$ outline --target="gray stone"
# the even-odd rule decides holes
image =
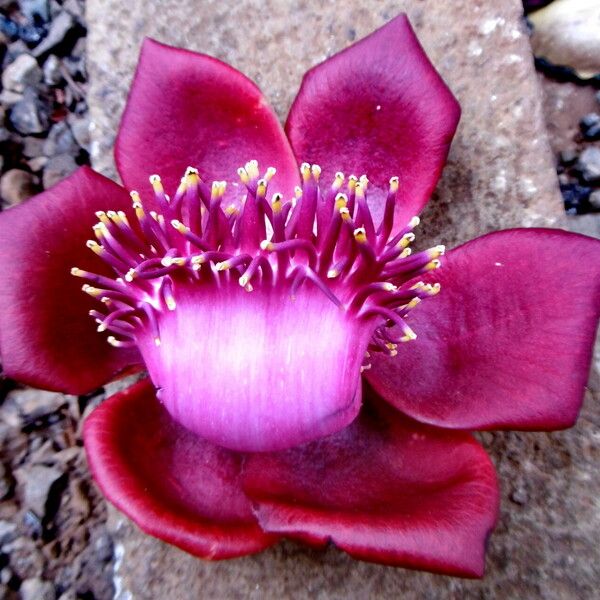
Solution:
[[[34,175],[26,171],[18,169],[10,169],[1,176],[0,181],[0,195],[4,201],[9,206],[14,206],[31,197],[37,192],[36,187],[36,179]]]
[[[35,57],[39,57],[51,51],[61,43],[72,29],[76,26],[76,22],[73,16],[68,11],[61,11],[53,18],[47,35],[34,49],[32,53]]]
[[[62,121],[52,126],[45,141],[43,149],[43,154],[49,158],[58,154],[69,154],[75,157],[79,152],[79,147],[67,122]]]
[[[23,94],[18,93],[8,90],[3,90],[0,93],[0,102],[4,107],[9,109],[11,108],[20,101],[23,100]]]
[[[577,167],[581,174],[583,181],[587,183],[596,183],[600,182],[600,148],[593,146],[591,146],[584,149],[584,150],[580,155],[577,163]]]
[[[56,86],[63,80],[63,76],[61,72],[61,61],[56,55],[50,54],[43,64],[43,70],[44,82],[48,85]]]
[[[131,1],[126,6],[117,0],[88,0],[90,92],[88,99],[93,122],[92,143],[94,165],[115,177],[112,153],[114,138],[143,36],[205,52],[232,64],[258,82],[283,121],[304,70],[378,27],[401,10],[406,9],[427,52],[461,102],[464,114],[444,174],[430,205],[422,215],[421,243],[458,243],[494,229],[516,226],[565,226],[565,220],[540,105],[541,93],[534,71],[530,46],[522,24],[522,4],[517,0],[500,0],[496,2],[391,0],[356,2],[309,0],[293,4],[280,0],[240,0],[234,3],[189,0]],[[594,373],[581,419],[573,430],[549,434],[494,432],[483,437],[498,469],[502,492],[501,520],[490,541],[486,578],[482,581],[459,580],[354,561],[332,547],[320,553],[286,541],[257,556],[216,563],[205,563],[139,532],[134,525],[111,508],[111,529],[115,538],[117,598],[153,599],[167,597],[210,598],[384,598],[423,599],[539,598],[550,599],[595,597],[600,576],[600,514],[597,509],[600,486],[597,467],[600,444],[598,436],[598,377]],[[510,499],[513,484],[526,478],[527,501],[519,505]],[[239,26],[258,12],[268,16],[268,27],[247,29]]]
[[[9,471],[7,469],[4,464],[0,461],[0,500],[1,500],[8,496],[12,488],[12,483]]]
[[[57,392],[52,392],[30,388],[11,390],[8,396],[17,406],[22,417],[26,420],[32,420],[49,415],[67,405],[69,401],[69,397]]]
[[[18,537],[13,542],[5,545],[4,550],[9,556],[11,567],[19,579],[23,580],[27,579],[40,577],[44,567],[44,557],[38,549],[34,541],[25,537]]]
[[[24,16],[30,21],[34,21],[35,17],[39,17],[43,21],[47,21],[49,17],[49,11],[48,0],[19,0],[19,7]]]
[[[4,88],[15,92],[22,93],[28,85],[35,85],[41,81],[42,77],[42,71],[34,57],[28,54],[21,54],[6,68],[2,74],[2,84]]]
[[[55,600],[56,596],[54,587],[51,582],[43,581],[38,578],[33,579],[29,579],[22,582],[20,590],[22,600]]]
[[[595,209],[600,210],[600,190],[595,190],[590,194],[589,201],[590,203]]]
[[[45,139],[38,137],[31,136],[27,136],[22,139],[23,145],[22,152],[24,156],[28,158],[32,158],[37,157],[43,155],[43,148],[45,143]]]
[[[17,102],[12,108],[10,114],[10,120],[15,129],[20,133],[25,135],[42,133],[48,129],[50,123],[48,106],[38,97],[32,88],[27,88],[22,99]]]
[[[64,474],[56,468],[39,465],[32,465],[28,464],[16,470],[15,475],[19,484],[22,489],[23,505],[26,509],[33,511],[40,519],[44,517],[46,510],[46,505],[52,485]]]
[[[47,163],[49,159],[44,156],[40,156],[35,158],[30,159],[27,163],[32,172],[36,174],[43,170]]]
[[[59,154],[49,159],[43,171],[43,188],[48,189],[75,171],[78,167],[73,157],[69,154]]]
[[[90,122],[89,115],[82,116],[78,116],[72,113],[67,116],[67,120],[71,128],[73,135],[79,146],[88,151],[89,151],[91,138],[90,137]]]
[[[8,521],[4,520],[0,520],[0,547],[2,547],[6,544],[12,542],[17,536],[17,528],[15,523]]]

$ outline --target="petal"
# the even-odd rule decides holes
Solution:
[[[486,541],[495,523],[498,507],[498,494],[494,470],[485,452],[468,433],[439,430],[413,422],[380,402],[363,410],[360,417],[348,428],[327,438],[281,453],[248,455],[244,467],[244,489],[256,504],[256,513],[263,529],[317,544],[330,540],[337,546],[359,559],[464,576],[482,576]]]
[[[262,531],[254,518],[249,501],[241,491],[239,483],[241,456],[209,444],[174,422],[156,399],[152,384],[145,379],[125,391],[112,396],[97,408],[84,423],[84,438],[89,464],[96,480],[108,499],[135,522],[147,533],[177,546],[188,552],[206,559],[222,559],[258,552],[274,543],[277,538]]]
[[[231,180],[237,169],[251,159],[257,159],[262,170],[272,165],[279,171],[272,183],[274,190],[291,193],[298,180],[297,164],[281,126],[271,108],[255,84],[235,69],[209,56],[167,46],[147,38],[143,45],[138,66],[115,146],[115,155],[119,172],[127,188],[142,191],[148,186],[148,176],[154,173],[160,174],[168,190],[175,190],[187,166],[195,166],[206,180]]]
[[[4,374],[30,385],[76,394],[90,392],[128,365],[139,362],[138,354],[110,348],[104,337],[96,332],[96,326],[87,313],[96,304],[81,290],[82,280],[72,276],[69,269],[74,266],[99,273],[103,271],[103,264],[84,244],[92,234],[92,226],[96,221],[95,210],[122,210],[131,204],[128,194],[119,186],[85,166],[57,185],[22,204],[0,214],[0,344]]]
[[[424,53],[405,15],[400,15],[374,33],[307,72],[286,124],[286,131],[298,160],[318,163],[324,170],[325,182],[338,170],[359,175],[366,174],[374,187],[382,191],[391,176],[399,176],[401,186],[396,214],[398,227],[402,227],[411,217],[419,213],[431,194],[441,173],[460,115],[459,105]],[[380,202],[383,195],[371,193],[371,198],[378,196]]]
[[[367,378],[383,397],[405,413],[421,421],[446,427],[471,429],[510,428],[547,430],[571,426],[577,418],[587,379],[600,308],[600,241],[559,230],[518,229],[493,233],[474,240],[450,252],[444,265],[432,278],[441,283],[441,293],[417,308],[410,324],[418,336],[417,340],[398,348],[399,355],[392,359],[373,355],[373,367]]]

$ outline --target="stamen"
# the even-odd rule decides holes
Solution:
[[[411,283],[417,275],[439,268],[446,248],[441,245],[413,254],[410,247],[419,218],[414,216],[405,226],[398,228],[392,238],[400,182],[398,177],[391,177],[380,223],[375,223],[367,200],[369,181],[366,175],[347,177],[337,171],[331,184],[320,187],[321,166],[304,163],[300,166],[302,186],[295,188],[295,198],[287,203],[279,192],[268,198],[269,185],[276,175],[276,168],[268,167],[261,178],[258,162],[252,159],[236,171],[245,188],[245,197],[224,206],[226,181],[203,182],[195,168],[188,167],[171,201],[158,174],[149,177],[158,211],[147,211],[137,191],[131,191],[133,212],[97,211],[96,240],[88,240],[87,246],[116,272],[113,278],[72,267],[71,274],[86,281],[83,291],[104,304],[107,314],[91,311],[100,331],[112,331],[109,342],[117,347],[131,347],[146,329],[157,347],[161,342],[159,328],[163,313],[178,311],[177,294],[180,286],[201,291],[207,285],[224,292],[233,280],[248,292],[258,288],[287,302],[305,286],[326,297],[348,315],[372,329],[372,347],[392,355],[397,353],[397,343],[413,340],[417,336],[403,319],[423,301],[441,291],[439,283]],[[391,325],[401,328],[399,340],[392,337]],[[367,360],[360,369],[371,367]]]

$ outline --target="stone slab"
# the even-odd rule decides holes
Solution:
[[[423,237],[452,245],[493,229],[523,225],[563,226],[565,222],[541,110],[540,93],[518,0],[440,2],[436,0],[329,1],[245,0],[230,1],[144,0],[88,0],[90,92],[89,101],[94,125],[92,155],[96,167],[115,176],[111,155],[112,145],[141,41],[145,35],[217,56],[246,73],[261,86],[283,120],[305,69],[377,28],[403,9],[407,11],[429,55],[461,102],[464,114],[441,183],[423,217]],[[487,433],[481,436],[498,469],[502,488],[502,513],[497,530],[491,539],[485,580],[474,582],[356,562],[333,548],[319,553],[288,542],[254,557],[219,563],[205,563],[142,534],[127,520],[113,510],[111,518],[119,552],[116,570],[117,599],[174,598],[367,598],[585,598],[594,596],[600,576],[600,552],[597,541],[600,530],[600,479],[596,473],[600,450],[600,394],[590,392],[582,417],[574,430],[549,434]],[[591,381],[598,390],[596,374]]]

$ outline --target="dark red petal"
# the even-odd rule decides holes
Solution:
[[[115,147],[115,155],[119,172],[126,186],[142,193],[148,186],[148,177],[154,173],[160,174],[168,190],[174,192],[187,166],[197,167],[202,177],[209,182],[216,180],[236,181],[238,168],[253,159],[258,160],[262,173],[270,165],[279,170],[272,183],[273,190],[291,193],[298,180],[297,164],[281,126],[271,108],[255,84],[235,69],[209,56],[167,46],[147,38],[144,43]]]
[[[419,213],[433,191],[442,169],[460,116],[459,105],[424,53],[405,15],[400,15],[374,33],[307,72],[286,124],[286,131],[298,160],[317,163],[323,168],[326,182],[339,170],[357,175],[366,174],[372,185],[379,189],[386,188],[390,177],[395,175],[400,177],[400,191],[397,209],[397,226],[402,227],[413,216]]]
[[[440,430],[415,423],[379,401],[378,405],[368,405],[357,420],[345,430],[313,443],[281,453],[248,455],[244,467],[244,490],[255,502],[257,516],[263,529],[317,544],[329,541],[359,559],[468,577],[482,576],[486,541],[495,524],[498,507],[498,494],[494,469],[485,452],[469,434]]]
[[[204,441],[176,423],[156,399],[154,389],[149,380],[144,380],[125,391],[110,397],[91,414],[84,425],[84,441],[90,467],[99,485],[109,500],[148,533],[203,558],[222,559],[258,552],[274,543],[278,538],[263,532],[257,523],[248,500],[239,487],[241,455],[220,448]]]
[[[4,374],[34,386],[78,394],[88,392],[99,386],[125,367],[140,360],[137,354],[111,348],[106,341],[106,337],[96,332],[96,325],[87,312],[92,308],[98,308],[98,304],[80,290],[84,280],[71,276],[70,269],[74,266],[90,271],[104,272],[103,264],[84,244],[92,235],[92,226],[97,220],[94,213],[99,210],[121,210],[130,206],[130,198],[124,189],[85,166],[52,188],[18,206],[0,213],[0,344]]]
[[[431,279],[441,282],[441,294],[414,309],[410,324],[419,338],[398,348],[399,355],[392,359],[373,355],[373,366],[367,378],[382,396],[405,413],[421,421],[446,427],[472,429],[510,428],[547,430],[571,426],[577,418],[588,377],[592,350],[600,309],[600,241],[558,230],[518,229],[493,233],[474,240],[450,252],[442,269],[433,273]]]

